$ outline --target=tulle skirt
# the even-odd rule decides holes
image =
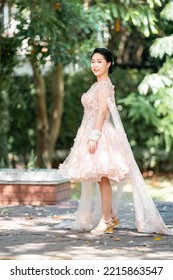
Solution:
[[[70,153],[66,159],[59,167],[59,173],[64,177],[76,182],[79,181],[88,181],[92,182],[96,181],[99,182],[102,177],[107,177],[111,180],[118,182],[123,179],[128,178],[129,168],[125,158],[124,152],[120,144],[118,136],[114,127],[108,120],[103,127],[101,136],[98,141],[96,152],[94,154],[90,154],[88,148],[88,134],[92,128],[90,124],[82,124],[78,130],[76,137],[74,140],[74,144],[72,148]]]

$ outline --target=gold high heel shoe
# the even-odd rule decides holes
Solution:
[[[111,216],[112,220],[113,227],[116,228],[118,225],[119,227],[119,221],[118,217],[114,215],[115,216]]]
[[[113,233],[113,226],[112,222],[101,219],[98,225],[92,230],[91,229],[91,234],[100,235],[104,234],[108,234]]]

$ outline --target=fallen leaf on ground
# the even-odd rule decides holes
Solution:
[[[60,240],[62,238],[59,236],[55,238],[58,240]]]
[[[163,239],[160,237],[155,237],[154,240],[159,241]]]
[[[120,238],[114,238],[114,241],[120,241]]]
[[[134,248],[138,251],[147,251],[147,248],[144,248],[136,247]]]
[[[63,217],[58,215],[53,215],[52,218],[55,219],[61,219]]]
[[[32,216],[28,216],[24,218],[26,219],[24,220],[30,220],[35,218]]]

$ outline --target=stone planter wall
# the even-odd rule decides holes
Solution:
[[[70,182],[59,175],[57,169],[49,169],[29,170],[7,169],[0,169],[0,205],[44,205],[55,204],[61,200],[68,199],[70,196]]]

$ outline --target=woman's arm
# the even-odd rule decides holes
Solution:
[[[102,92],[98,94],[98,112],[96,120],[94,127],[94,129],[99,130],[101,131],[105,120],[106,115],[108,111],[108,108],[105,96],[104,97],[104,93],[103,95]]]
[[[100,131],[100,133],[103,127],[107,112],[108,112],[108,108],[107,104],[106,99],[103,92],[101,90],[98,94],[98,111],[95,124],[93,128],[93,130]],[[95,153],[95,152],[97,148],[97,141],[95,140],[89,140],[88,143],[88,147],[90,154]]]

